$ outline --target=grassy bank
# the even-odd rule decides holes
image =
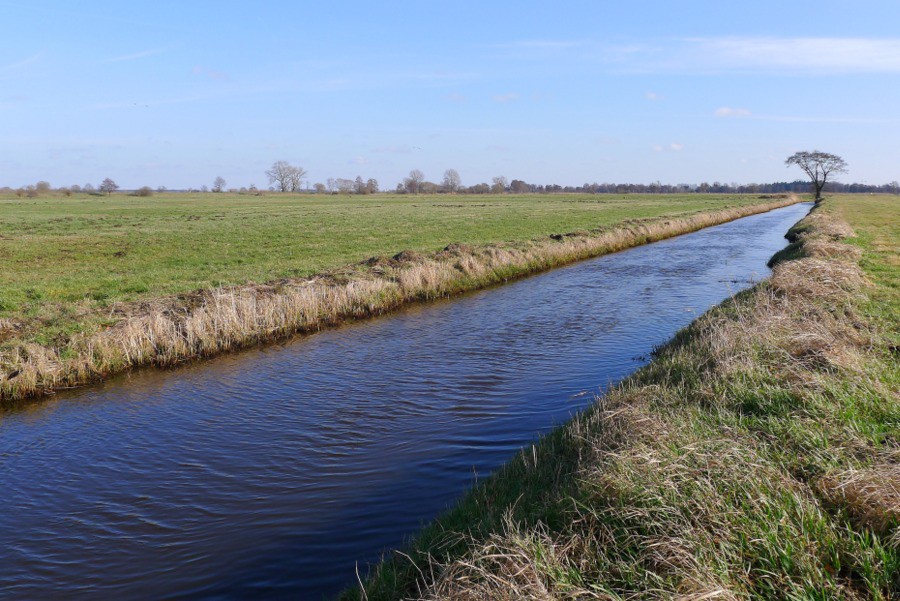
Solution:
[[[0,290],[4,311],[0,324],[0,401],[7,402],[93,381],[134,366],[171,364],[387,311],[403,303],[470,290],[575,260],[663,238],[794,202],[791,198],[684,197],[608,199],[593,197],[376,197],[364,200],[302,196],[244,197],[205,195],[201,198],[150,200],[127,197],[105,200],[113,205],[100,207],[101,200],[9,201],[0,248],[6,258]],[[419,249],[348,264],[405,245]],[[537,238],[558,228],[571,234]],[[108,289],[90,291],[108,281]]]
[[[900,291],[897,264],[900,236],[895,198],[846,197],[828,200],[794,231],[800,244],[791,258],[776,265],[772,278],[703,316],[659,352],[655,360],[578,417],[523,452],[423,532],[409,549],[377,567],[364,589],[345,592],[345,599],[752,599],[891,599],[900,596],[900,368],[897,358]]]

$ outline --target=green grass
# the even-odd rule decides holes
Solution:
[[[18,331],[0,330],[0,340],[14,336],[46,344],[57,343],[75,331],[89,330],[104,322],[101,310],[115,302],[143,300],[221,286],[302,277],[378,255],[392,255],[402,250],[435,251],[452,242],[472,244],[524,240],[556,233],[614,225],[627,220],[679,215],[761,202],[754,196],[540,196],[520,195],[484,196],[360,196],[185,194],[168,193],[145,198],[124,195],[22,198],[0,196],[0,318],[17,322]]]
[[[827,200],[815,217],[805,220],[805,236],[821,241],[832,214],[849,221],[858,234],[847,241],[862,249],[861,267],[873,286],[862,287],[850,247],[812,245],[778,265],[772,279],[714,310],[683,331],[647,366],[573,421],[549,434],[533,449],[527,448],[423,531],[402,554],[389,555],[360,590],[346,590],[344,599],[509,599],[630,598],[803,599],[891,599],[900,597],[900,470],[900,369],[895,348],[898,328],[898,205],[894,198],[847,196]]]

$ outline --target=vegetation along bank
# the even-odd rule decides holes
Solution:
[[[486,230],[476,214],[485,203],[459,202],[459,208],[444,208],[454,196],[379,201],[387,207],[359,206],[362,216],[324,205],[318,208],[277,196],[269,198],[263,222],[254,211],[220,206],[204,213],[198,206],[188,207],[189,216],[203,214],[208,222],[183,231],[178,207],[145,200],[119,214],[90,205],[69,205],[69,217],[41,218],[41,205],[15,206],[20,221],[7,223],[0,250],[17,260],[7,263],[0,292],[14,301],[5,303],[0,321],[0,402],[9,402],[91,382],[139,365],[165,366],[388,311],[404,303],[440,297],[478,288],[570,262],[669,237],[797,202],[797,197],[639,198],[615,201],[576,197],[561,200],[495,198],[493,226]],[[416,241],[420,249],[434,248],[435,240],[459,233],[467,243],[450,245],[438,251],[407,251],[342,267],[329,263],[375,247],[382,249],[423,230],[429,234]],[[265,284],[246,283],[248,274],[287,275],[299,265],[333,267],[299,277],[280,277]],[[534,239],[534,228],[589,223],[597,225],[567,234]],[[350,221],[358,226],[345,237],[308,230],[318,219],[332,228]],[[209,270],[218,272],[226,285],[186,288]],[[96,282],[112,282],[104,293],[93,297],[83,292]],[[228,246],[239,247],[235,265],[221,266],[217,261],[233,255]],[[371,222],[387,219],[388,238]],[[277,257],[271,265],[270,254],[254,255],[260,245]],[[201,238],[210,229],[218,234],[215,240]],[[376,241],[357,239],[364,231]],[[178,293],[160,297],[164,289]],[[343,248],[349,238],[356,246]],[[559,222],[559,211],[569,219]]]
[[[363,588],[344,592],[345,599],[651,599],[892,599],[900,597],[900,330],[900,232],[896,198],[847,196],[827,200],[789,232],[796,244],[778,256],[771,278],[705,314],[658,352],[655,360],[567,424],[524,451],[426,529],[407,548],[376,567]]]

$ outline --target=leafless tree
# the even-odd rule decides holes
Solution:
[[[491,179],[493,184],[491,190],[494,194],[499,194],[503,193],[506,189],[508,182],[507,178],[504,176],[499,176]]]
[[[314,188],[317,194],[322,194],[326,192],[326,188],[325,184],[319,183],[314,183]]]
[[[369,178],[366,183],[367,193],[372,194],[379,192],[379,185],[377,180],[373,178]]]
[[[836,155],[819,151],[801,151],[795,153],[786,159],[785,164],[789,166],[797,165],[807,174],[813,184],[816,204],[821,201],[821,194],[829,176],[834,173],[843,173],[847,171],[847,165],[843,158]]]
[[[408,193],[417,194],[421,185],[424,180],[424,174],[419,169],[414,169],[409,172],[408,177],[404,179],[404,185]]]
[[[271,169],[265,172],[270,184],[277,184],[277,189],[282,192],[295,192],[300,190],[302,178],[308,173],[301,167],[291,165],[285,161],[278,161],[273,164]]]
[[[101,183],[99,187],[99,191],[107,193],[107,197],[111,195],[111,193],[119,189],[119,186],[110,178],[105,178]]]
[[[221,193],[224,189],[226,185],[226,180],[220,176],[217,176],[213,183],[212,191],[216,193]]]
[[[459,190],[461,183],[461,179],[457,170],[451,168],[445,171],[444,174],[442,183],[445,190],[450,193],[455,193]]]

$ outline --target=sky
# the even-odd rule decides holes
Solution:
[[[383,189],[392,189],[414,168],[438,183],[447,168],[457,169],[465,186],[499,176],[541,184],[579,185],[590,182],[670,183],[793,181],[804,174],[783,164],[797,150],[821,150],[843,156],[850,168],[840,181],[881,184],[900,179],[900,2],[893,0],[621,1],[385,1],[379,2],[215,1],[0,0],[0,185],[16,187],[44,180],[54,186],[94,184],[109,176],[123,187],[200,188],[221,175],[230,187],[269,186],[265,173],[279,159],[304,168],[310,185],[332,178],[376,178]]]

